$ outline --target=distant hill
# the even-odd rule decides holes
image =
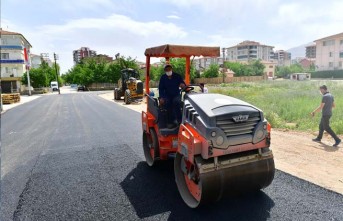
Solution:
[[[291,58],[294,59],[298,57],[305,57],[306,51],[306,46],[311,45],[314,43],[312,42],[305,44],[295,47],[291,48],[285,51],[292,53],[291,54]]]

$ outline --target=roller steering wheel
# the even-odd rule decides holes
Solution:
[[[194,90],[194,87],[192,86],[185,86],[185,87],[181,89],[181,92],[189,93],[189,92]]]

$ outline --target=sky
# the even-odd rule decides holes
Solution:
[[[167,44],[195,45],[229,47],[233,46],[245,40],[256,41],[266,45],[274,46],[276,50],[286,50],[328,36],[343,32],[343,0],[287,0],[146,0],[1,0],[1,27],[5,30],[22,33],[32,46],[31,53],[39,55],[41,53],[49,53],[51,60],[54,53],[58,54],[62,74],[66,72],[73,67],[73,51],[83,47],[88,47],[100,54],[105,54],[113,57],[118,53],[124,56],[135,58],[139,61],[145,61],[144,52],[146,48]]]

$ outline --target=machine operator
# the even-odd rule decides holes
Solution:
[[[160,105],[166,108],[168,112],[168,124],[180,125],[182,119],[181,106],[181,101],[180,88],[185,88],[186,84],[180,75],[172,71],[172,65],[166,64],[164,67],[165,74],[161,76],[159,84],[159,99]]]

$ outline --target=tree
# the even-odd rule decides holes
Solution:
[[[264,72],[265,66],[260,60],[253,60],[248,63],[249,64],[244,64],[237,62],[225,62],[224,65],[227,68],[231,70],[235,73],[235,76],[263,76]]]
[[[251,75],[259,76],[263,76],[264,74],[265,65],[259,60],[255,60],[250,64],[252,68],[252,72],[253,74]]]
[[[303,67],[300,64],[296,63],[298,64],[293,64],[289,66],[277,66],[276,69],[276,75],[279,77],[287,77],[292,73],[303,73],[304,71]]]
[[[293,73],[300,73],[304,72],[304,70],[302,66],[298,63],[290,65],[290,72]]]
[[[32,87],[34,88],[49,87],[51,81],[55,81],[56,79],[56,72],[55,65],[52,67],[49,66],[48,63],[43,60],[42,61],[42,62],[38,68],[34,68],[30,69],[30,82]],[[27,75],[26,71],[22,77],[22,83],[28,85]],[[59,76],[59,84],[61,85],[62,84],[62,80]],[[57,65],[57,69],[59,69],[59,65]]]
[[[203,72],[203,77],[207,78],[211,78],[218,77],[219,75],[219,65],[215,64],[211,64],[207,70],[205,70],[204,74]]]
[[[161,76],[164,72],[163,68],[164,66],[162,65],[158,65],[160,66],[155,67],[157,66],[151,66],[150,69],[150,79],[155,81],[159,81],[159,80]]]
[[[231,70],[235,73],[236,76],[241,76],[243,75],[242,68],[242,64],[238,62],[224,62],[224,67],[225,67]]]
[[[173,72],[175,72],[181,75],[183,79],[185,79],[186,65],[186,59],[184,58],[171,58],[170,60],[170,64],[171,64],[173,68]],[[150,74],[152,74],[154,78],[155,81],[159,81],[160,77],[164,74],[164,69],[163,71],[164,66],[166,63],[165,59],[163,59],[162,58],[161,63],[158,67],[155,67],[151,66]],[[192,81],[196,76],[196,72],[195,68],[191,65],[190,70],[190,77]]]
[[[109,63],[102,58],[92,58],[82,59],[82,61],[67,72],[64,76],[65,81],[69,83],[74,83],[88,86],[93,83],[105,83],[103,82],[112,83],[117,83],[121,76],[121,70],[127,68],[131,68],[140,71],[135,59],[128,57],[121,56],[114,61]]]

